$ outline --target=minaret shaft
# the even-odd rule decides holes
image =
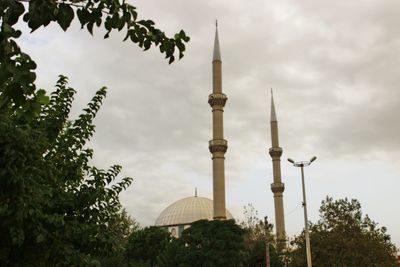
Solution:
[[[216,93],[222,93],[222,62],[219,60],[213,60],[212,64],[213,88],[213,92]]]
[[[216,30],[214,45],[214,51],[212,65],[212,75],[213,93],[209,95],[208,102],[212,108],[213,132],[213,138],[209,143],[209,149],[212,154],[213,168],[213,191],[214,219],[226,219],[225,192],[225,163],[224,165],[225,158],[224,156],[227,149],[227,142],[224,138],[223,123],[223,109],[227,100],[226,95],[222,93],[222,64],[219,46],[218,33]]]
[[[277,121],[271,121],[271,139],[272,147],[279,147],[279,142],[278,129],[278,125]],[[273,133],[275,134],[272,134]]]
[[[272,159],[273,173],[273,182],[271,185],[271,190],[274,194],[275,218],[275,223],[277,243],[277,248],[278,252],[282,252],[286,247],[286,237],[285,228],[284,211],[283,200],[284,184],[281,179],[281,169],[280,158],[282,154],[283,150],[279,145],[278,128],[278,123],[276,117],[275,107],[274,104],[273,97],[271,97],[271,139],[272,147],[269,149],[269,153]]]
[[[214,212],[213,219],[226,219],[225,193],[225,181],[224,160],[225,160],[223,152],[217,152],[213,154],[213,194]]]
[[[219,110],[215,109],[213,111],[213,139],[223,139],[223,110]]]

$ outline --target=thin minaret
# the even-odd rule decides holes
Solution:
[[[273,172],[273,182],[271,185],[271,190],[274,194],[275,214],[275,222],[277,245],[278,252],[282,252],[286,248],[285,227],[284,213],[283,198],[283,192],[285,188],[284,184],[281,179],[281,169],[280,158],[282,154],[283,150],[279,145],[278,128],[278,123],[275,108],[272,90],[271,88],[271,116],[270,120],[271,132],[271,138],[272,146],[269,150],[269,153],[272,158]]]
[[[219,45],[217,22],[216,23],[216,27],[214,45],[212,67],[213,93],[209,95],[208,102],[212,108],[213,128],[213,139],[209,141],[209,149],[212,154],[213,168],[213,209],[214,213],[213,216],[214,220],[222,220],[226,219],[225,194],[225,172],[224,163],[225,159],[224,155],[227,150],[227,142],[224,138],[223,131],[223,109],[227,100],[227,96],[222,93],[222,66],[221,55]]]

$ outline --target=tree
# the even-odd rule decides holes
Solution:
[[[184,244],[178,239],[172,239],[172,241],[171,242],[167,244],[164,251],[157,257],[157,266],[164,267],[179,267],[186,266],[181,264],[182,260],[183,257],[184,259],[183,253],[185,253],[185,244]]]
[[[185,50],[185,43],[190,40],[182,30],[172,38],[168,37],[149,20],[138,20],[136,8],[121,0],[1,0],[0,4],[0,237],[0,266],[83,266],[98,265],[99,261],[110,255],[121,251],[131,227],[123,212],[119,200],[119,193],[131,184],[131,178],[125,178],[118,182],[114,181],[122,168],[116,165],[107,170],[101,170],[88,164],[94,152],[84,146],[94,132],[93,120],[106,93],[106,88],[100,89],[79,118],[75,121],[68,121],[68,116],[72,103],[75,90],[67,86],[67,78],[61,76],[56,86],[56,91],[49,97],[43,89],[37,90],[35,83],[36,77],[36,63],[18,47],[18,39],[23,33],[15,27],[22,17],[32,32],[55,21],[65,32],[75,18],[92,35],[94,26],[106,29],[105,39],[113,30],[126,31],[125,40],[129,40],[146,50],[153,45],[157,46],[171,64],[175,59],[176,49],[181,59]]]
[[[167,230],[163,228],[154,226],[150,226],[132,233],[129,238],[126,249],[126,258],[130,266],[138,266],[139,263],[144,265],[146,264],[151,267],[156,266],[157,258],[166,248],[173,238],[172,238]]]
[[[348,200],[347,198],[334,201],[331,197],[327,197],[322,203],[320,209],[320,219],[317,224],[312,224],[310,228],[310,236],[313,266],[326,266],[333,267],[338,266],[342,267],[359,266],[373,266],[380,267],[399,266],[396,262],[394,257],[396,250],[395,246],[391,242],[385,227],[378,227],[378,224],[370,219],[368,215],[362,216],[361,205],[356,199]],[[291,266],[306,266],[305,242],[304,232],[292,242],[294,249],[291,253]]]
[[[247,206],[244,206],[244,212],[243,210],[244,220],[240,224],[242,228],[246,230],[247,234],[249,240],[266,240],[267,236],[272,237],[271,241],[273,241],[273,235],[271,230],[267,233],[265,228],[264,223],[258,216],[258,212],[250,202]]]
[[[246,265],[244,266],[253,267],[261,267],[266,266],[266,244],[265,240],[253,240],[255,241],[248,242],[246,245],[246,250],[247,254],[246,261]],[[270,260],[270,266],[273,267],[281,267],[285,266],[281,259],[280,258],[278,253],[276,250],[275,246],[271,243],[269,244]]]
[[[0,21],[1,25],[0,34],[0,111],[11,108],[23,113],[29,118],[39,115],[41,105],[46,103],[47,99],[43,90],[37,91],[35,84],[36,76],[35,72],[36,64],[27,54],[22,52],[17,42],[22,33],[14,27],[22,16],[32,32],[51,23],[58,23],[65,32],[70,26],[72,21],[77,18],[82,28],[86,28],[90,34],[93,34],[93,27],[103,27],[106,31],[104,38],[108,38],[111,32],[117,30],[127,32],[124,40],[129,40],[145,50],[149,49],[152,45],[158,46],[160,50],[171,63],[175,60],[175,49],[177,48],[180,58],[184,57],[185,43],[190,40],[182,29],[171,38],[167,37],[162,30],[156,28],[154,22],[150,20],[138,20],[138,15],[135,7],[122,0],[18,0],[1,0],[0,5]],[[28,4],[27,10],[23,2]]]
[[[135,232],[140,230],[140,226],[138,222],[134,219],[129,216],[125,209],[122,209],[122,211],[119,215],[120,218],[113,224],[108,226],[110,231],[115,231],[120,232],[119,239],[116,243],[120,244],[119,245],[119,249],[115,250],[111,255],[100,255],[99,260],[102,267],[126,267],[127,263],[125,255],[128,242],[130,236]]]
[[[116,178],[122,167],[115,165],[105,171],[89,165],[89,161],[93,155],[93,151],[85,146],[95,130],[93,121],[106,94],[106,88],[101,88],[76,121],[69,121],[68,116],[72,103],[75,90],[67,86],[67,79],[61,76],[48,104],[37,116],[27,121],[23,114],[4,109],[0,116],[0,266],[89,266],[96,263],[98,257],[112,254],[121,249],[121,240],[129,231],[130,223],[125,222],[119,199],[119,193],[131,184],[132,179],[127,177],[117,182]]]
[[[178,239],[172,238],[165,229],[154,227],[146,228],[131,235],[126,252],[127,258],[131,266],[148,266],[171,267],[202,267],[225,266],[235,267],[236,266],[265,266],[265,243],[263,239],[257,240],[250,244],[256,248],[250,251],[246,240],[248,232],[236,224],[234,220],[214,221],[200,220],[192,223],[190,227],[186,229],[182,232],[182,236]],[[283,266],[273,246],[271,246],[271,266]],[[250,252],[260,253],[253,257],[250,257]]]
[[[246,266],[252,267],[261,266],[265,266],[266,262],[266,240],[269,240],[270,264],[271,267],[280,267],[285,265],[283,263],[280,259],[275,247],[275,242],[274,235],[272,232],[272,227],[271,223],[267,228],[263,220],[259,219],[257,211],[252,204],[248,204],[248,205],[244,207],[244,214],[245,220],[240,223],[245,232],[244,236],[245,240],[246,262]]]
[[[244,254],[244,247],[243,230],[232,220],[214,221],[200,220],[192,223],[191,227],[183,231],[179,241],[181,245],[181,251],[178,255],[179,266],[205,267],[218,266],[229,266],[233,267],[242,265]]]

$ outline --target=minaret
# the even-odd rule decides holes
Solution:
[[[277,243],[277,249],[279,253],[286,248],[285,229],[284,213],[283,200],[283,192],[285,188],[281,180],[281,171],[280,158],[283,151],[281,147],[279,147],[278,126],[278,121],[277,121],[272,89],[271,90],[271,116],[270,120],[271,128],[271,138],[272,146],[269,150],[269,153],[272,158],[273,172],[273,182],[271,185],[271,190],[274,194],[275,214],[275,223]]]
[[[212,154],[213,168],[213,207],[214,213],[213,218],[216,220],[222,220],[226,219],[225,194],[225,173],[224,162],[225,158],[224,156],[228,146],[223,134],[223,109],[227,100],[227,96],[222,93],[222,64],[218,36],[217,21],[216,26],[214,45],[212,67],[213,93],[209,95],[208,102],[212,108],[213,128],[213,139],[209,141],[209,149]]]

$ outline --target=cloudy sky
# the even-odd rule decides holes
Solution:
[[[269,120],[269,90],[273,87],[283,151],[282,162],[283,181],[286,185],[284,200],[287,233],[291,236],[301,231],[303,223],[300,171],[285,160],[288,156],[297,160],[306,160],[315,155],[319,159],[305,169],[309,220],[318,221],[320,201],[328,195],[337,198],[356,198],[361,202],[364,212],[381,225],[387,226],[395,244],[400,245],[399,191],[400,187],[400,65],[399,0],[347,0],[331,1],[309,0],[289,1],[255,0],[251,1],[227,0],[219,1],[148,0],[133,2],[142,18],[152,18],[169,36],[183,28],[191,38],[185,57],[180,61],[169,66],[157,49],[143,52],[133,44],[121,42],[123,35],[115,33],[107,40],[102,39],[102,31],[98,30],[93,38],[76,24],[65,34],[55,25],[22,36],[21,45],[38,63],[38,85],[51,91],[59,73],[70,77],[70,85],[78,90],[72,117],[76,117],[98,88],[105,85],[109,88],[108,96],[96,120],[97,132],[89,145],[95,149],[94,165],[105,168],[117,162],[124,167],[122,175],[134,177],[134,183],[122,196],[123,205],[143,226],[151,225],[163,209],[176,200],[193,195],[195,186],[201,196],[212,197],[212,165],[207,141],[211,139],[211,109],[206,101],[211,89],[211,62],[214,33],[214,21],[218,17],[223,70],[223,90],[229,97],[225,110],[225,136],[229,143],[226,161],[227,206],[236,218],[243,218],[243,206],[251,202],[261,217],[267,215],[274,221],[273,197],[269,187],[272,180],[271,160],[267,152],[270,145]]]

